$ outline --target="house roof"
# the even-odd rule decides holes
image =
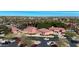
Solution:
[[[38,31],[43,32],[47,32],[51,31],[45,28],[40,28],[42,29],[38,29]]]
[[[28,33],[36,33],[38,31],[36,27],[32,27],[30,26],[26,28],[22,31],[24,31]]]
[[[49,30],[58,31],[63,31],[64,33],[65,29],[64,28],[58,27],[50,27]]]

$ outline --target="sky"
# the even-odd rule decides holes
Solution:
[[[0,11],[0,16],[79,16],[79,11]]]

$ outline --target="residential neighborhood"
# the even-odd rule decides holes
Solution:
[[[42,17],[41,15],[41,17],[37,17],[33,16],[35,17],[31,16],[33,17],[29,16],[0,16],[0,46],[3,47],[79,47],[79,17],[44,17],[46,16]]]

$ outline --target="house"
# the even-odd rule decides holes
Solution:
[[[13,34],[17,34],[17,33],[21,32],[21,30],[14,26],[11,26],[11,30]]]
[[[52,27],[54,26],[51,27],[48,29],[54,32],[54,34],[60,34],[58,33],[64,34],[66,30],[64,28],[56,27]]]
[[[66,23],[67,26],[72,27],[76,27],[77,25],[77,23],[71,23],[73,22],[69,23]]]
[[[45,28],[41,28],[43,29],[38,29],[38,30],[41,36],[42,35],[49,35],[53,34],[53,31],[51,31]]]
[[[30,34],[36,34],[38,31],[39,30],[35,27],[28,26],[28,27],[23,30],[23,33]]]

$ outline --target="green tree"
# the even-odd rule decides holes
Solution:
[[[7,34],[11,32],[11,29],[4,25],[0,25],[0,33],[2,33]]]
[[[72,32],[67,32],[64,34],[71,37],[76,36],[76,33]]]

